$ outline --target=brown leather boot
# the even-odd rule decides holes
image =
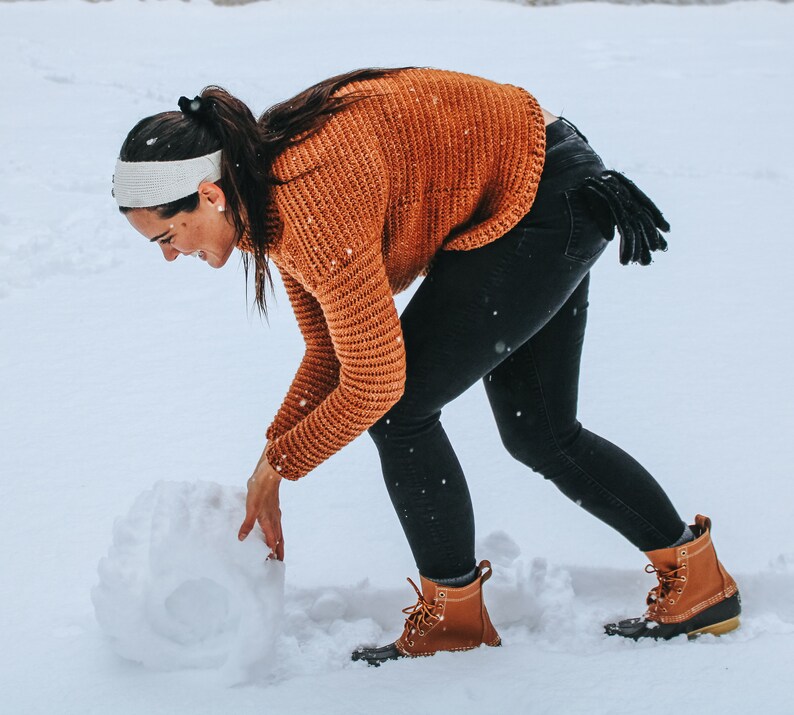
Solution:
[[[393,644],[377,648],[360,648],[352,654],[353,660],[362,660],[377,666],[384,661],[405,657],[428,656],[440,651],[460,651],[473,649],[481,645],[498,646],[501,642],[500,638],[492,624],[482,597],[482,584],[490,578],[492,571],[490,562],[485,560],[479,563],[476,579],[467,586],[455,588],[444,586],[421,576],[422,592],[418,589],[412,580],[408,579],[417,592],[418,600],[415,606],[404,609],[407,616],[403,633]]]
[[[738,628],[741,602],[736,583],[718,560],[711,539],[711,522],[708,517],[697,515],[692,530],[697,538],[680,546],[656,550],[646,553],[651,562],[646,568],[647,572],[656,574],[659,584],[651,590],[647,599],[648,608],[643,618],[629,619],[605,626],[606,633],[637,639],[643,638],[668,639],[685,633],[690,638],[706,633],[720,635]]]

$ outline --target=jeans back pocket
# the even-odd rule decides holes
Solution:
[[[605,248],[614,235],[614,223],[609,230],[606,224],[594,217],[589,207],[577,189],[571,189],[564,192],[570,220],[570,232],[565,252],[566,256],[574,260],[585,263],[595,259]]]

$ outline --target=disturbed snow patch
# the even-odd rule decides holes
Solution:
[[[255,533],[242,543],[235,538],[244,509],[244,495],[235,489],[205,482],[189,483],[160,482],[139,496],[127,516],[117,520],[109,553],[99,564],[99,584],[91,591],[97,619],[118,654],[153,669],[207,668],[218,671],[222,679],[230,684],[256,680],[270,672],[283,613],[284,564],[266,560],[267,550]]]
[[[100,581],[92,593],[97,619],[119,655],[159,670],[200,668],[215,672],[226,685],[266,679],[270,682],[364,666],[350,661],[350,652],[360,645],[386,645],[402,631],[403,608],[414,603],[413,589],[396,577],[393,589],[373,588],[366,579],[348,587],[288,589],[285,599],[284,564],[267,560],[261,537],[238,542],[235,535],[244,509],[244,494],[232,488],[206,483],[159,483],[139,496],[128,515],[116,522],[112,546],[99,565]],[[635,643],[605,636],[602,624],[629,615],[641,615],[646,593],[655,581],[638,566],[636,571],[557,566],[540,557],[523,559],[518,544],[507,534],[497,530],[478,542],[477,553],[490,560],[494,572],[483,593],[491,616],[507,648],[516,648],[516,653],[561,652],[600,654],[655,647],[650,643]],[[784,555],[764,575],[738,577],[750,605],[741,631],[721,638],[725,645],[751,639],[766,631],[794,633],[794,611],[785,597],[794,582],[791,555]],[[769,579],[775,581],[780,598],[770,598]]]

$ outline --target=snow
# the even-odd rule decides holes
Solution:
[[[97,619],[117,654],[153,669],[208,668],[219,672],[222,681],[231,684],[261,679],[273,669],[275,644],[283,618],[284,563],[263,560],[261,543],[252,538],[240,545],[236,537],[236,520],[245,507],[245,498],[237,488],[200,482],[159,482],[138,497],[128,515],[114,523],[112,548],[99,564],[99,583],[91,592]]]
[[[704,7],[575,4],[544,8],[481,0],[274,0],[237,7],[175,2],[119,2],[0,3],[0,60],[5,82],[0,120],[4,162],[0,224],[0,534],[2,538],[0,711],[18,713],[310,713],[405,712],[660,713],[679,706],[699,712],[789,712],[787,682],[794,649],[794,539],[791,530],[792,413],[790,233],[793,9],[791,4],[750,2]],[[600,624],[640,612],[654,577],[643,572],[644,557],[504,453],[480,387],[445,409],[444,424],[468,474],[478,522],[478,555],[494,564],[485,599],[505,646],[368,668],[347,658],[353,646],[393,640],[415,595],[403,578],[418,576],[380,479],[376,451],[365,436],[298,483],[282,488],[287,563],[273,564],[256,538],[237,544],[242,489],[264,445],[264,433],[300,360],[301,339],[280,285],[267,323],[253,315],[235,262],[216,272],[196,260],[167,263],[119,217],[110,196],[110,179],[123,136],[140,117],[169,108],[210,82],[226,86],[259,111],[324,77],[358,66],[411,64],[457,69],[528,87],[552,113],[563,113],[579,126],[610,167],[623,171],[656,201],[672,224],[669,251],[648,268],[621,268],[613,245],[593,271],[579,415],[587,427],[624,446],[658,477],[684,515],[709,514],[719,555],[739,582],[745,606],[742,629],[720,638],[637,644],[606,638]]]

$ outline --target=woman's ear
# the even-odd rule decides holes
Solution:
[[[210,182],[202,182],[198,188],[199,199],[201,203],[207,203],[209,207],[221,212],[225,211],[226,203],[226,197],[221,187],[214,183]]]

